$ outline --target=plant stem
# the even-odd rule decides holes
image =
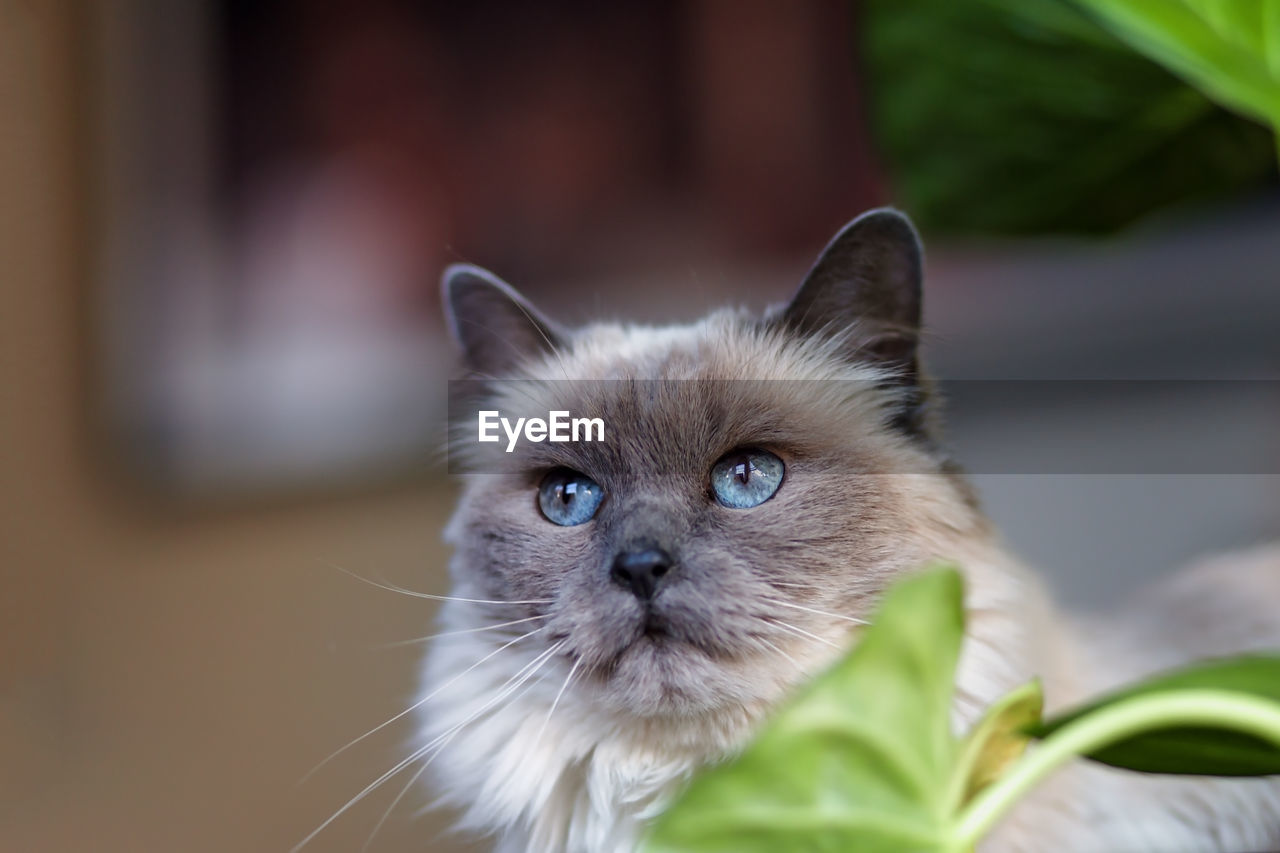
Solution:
[[[1024,757],[1004,776],[978,795],[960,815],[955,834],[961,849],[971,849],[1022,796],[1067,761],[1143,732],[1177,726],[1205,726],[1239,731],[1269,740],[1280,746],[1280,703],[1225,690],[1187,689],[1133,697],[1099,709],[1067,725],[1042,742]]]

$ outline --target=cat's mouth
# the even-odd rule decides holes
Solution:
[[[600,668],[600,673],[606,681],[618,675],[619,671],[628,669],[641,659],[650,662],[657,656],[671,655],[687,645],[670,620],[650,608],[637,618],[625,635],[619,637],[613,652]]]
[[[666,619],[649,609],[642,618],[639,637],[652,639],[670,637],[670,625]]]
[[[641,716],[658,713],[699,711],[720,705],[726,696],[735,693],[733,664],[738,656],[723,633],[714,629],[715,617],[705,613],[691,614],[675,603],[659,599],[649,602],[633,602],[631,607],[615,609],[606,616],[602,613],[594,624],[593,641],[584,636],[580,649],[584,671],[602,692],[596,696],[611,706]]]
[[[678,621],[652,608],[648,608],[637,620],[630,636],[621,643],[607,669],[611,673],[616,672],[624,659],[641,659],[653,663],[662,658],[683,658],[690,655],[709,660],[722,661],[731,656],[725,649],[707,647],[688,631],[682,629]]]
[[[610,655],[586,664],[601,692],[596,696],[610,707],[638,716],[696,713],[719,707],[741,691],[732,663],[734,656],[725,649],[705,649],[694,632],[683,629],[679,621],[657,614],[645,614],[630,625],[624,635],[619,635]]]

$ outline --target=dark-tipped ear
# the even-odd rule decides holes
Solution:
[[[468,368],[492,377],[503,378],[520,362],[555,352],[565,341],[565,334],[513,288],[486,270],[469,264],[452,264],[444,271],[441,285],[446,320],[453,336],[463,351],[464,362]]]
[[[854,327],[855,333],[847,339],[850,358],[891,364],[913,376],[921,316],[922,288],[922,251],[919,237],[908,217],[895,210],[884,208],[867,211],[844,227],[824,250],[780,318],[794,332],[803,335],[839,335]]]

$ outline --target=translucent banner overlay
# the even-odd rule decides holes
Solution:
[[[972,474],[1129,475],[1280,475],[1280,380],[958,380],[937,382],[923,398],[913,399],[911,390],[849,380],[457,380],[449,383],[449,473],[516,473],[557,467],[696,464],[738,446],[781,447],[850,466],[852,471],[879,474],[930,473],[937,470],[933,460],[946,455]],[[865,439],[876,430],[895,430],[927,452],[887,464]],[[906,426],[914,419],[940,425],[942,429],[913,435]]]

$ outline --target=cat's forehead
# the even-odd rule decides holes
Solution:
[[[526,367],[525,379],[487,383],[484,407],[511,419],[546,416],[559,410],[568,418],[600,418],[604,426],[604,442],[521,442],[508,453],[504,445],[488,448],[504,463],[521,468],[564,466],[594,473],[612,469],[667,471],[683,468],[699,472],[709,457],[747,445],[820,453],[882,443],[886,407],[896,392],[885,386],[883,369],[851,362],[823,340],[794,338],[745,315],[726,311],[690,325],[653,328],[607,324],[592,325],[574,334],[571,344]],[[474,435],[475,424],[468,420],[458,432],[468,443]]]
[[[879,367],[849,362],[834,339],[790,336],[744,312],[728,310],[717,312],[694,323],[656,327],[602,323],[588,325],[575,333],[570,346],[527,366],[530,376],[547,379],[776,380],[838,379],[871,380],[883,378]]]

